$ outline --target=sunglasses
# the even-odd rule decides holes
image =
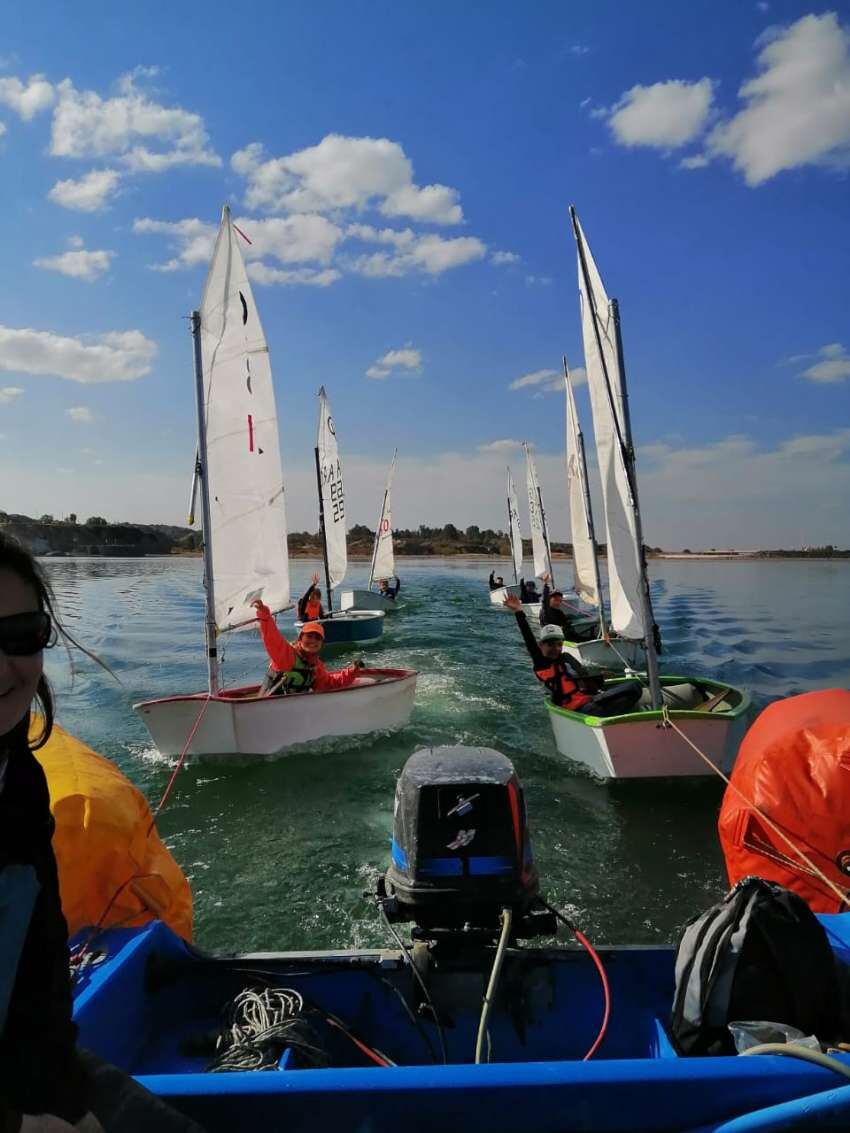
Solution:
[[[0,651],[7,656],[32,656],[53,644],[51,640],[52,623],[49,614],[43,611],[17,614],[0,618]]]

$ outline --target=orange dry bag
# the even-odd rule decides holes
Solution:
[[[850,893],[850,690],[826,690],[794,696],[772,704],[763,711],[744,737],[730,781],[741,793],[727,787],[717,825],[731,885],[750,874],[775,881],[803,897],[816,913],[846,912],[850,907],[755,813],[757,807],[843,892]]]

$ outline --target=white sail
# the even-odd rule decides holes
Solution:
[[[321,387],[319,393],[319,414],[317,443],[319,475],[329,582],[332,589],[338,587],[345,577],[347,566],[346,526],[345,511],[344,484],[338,450],[335,424],[325,390]]]
[[[397,449],[393,457],[388,477],[381,514],[375,536],[372,565],[369,582],[370,587],[374,581],[389,580],[395,576],[391,496],[392,486],[396,464]]]
[[[207,453],[201,454],[210,510],[211,568],[217,629],[221,632],[255,620],[250,603],[259,597],[274,612],[290,605],[290,591],[285,504],[275,402],[269,354],[229,209],[225,206],[199,312]]]
[[[522,534],[520,524],[516,491],[510,468],[508,468],[508,496],[509,530],[514,570],[517,581],[522,574],[523,554]]]
[[[626,434],[623,384],[615,328],[608,297],[577,217],[575,217],[576,237],[580,242],[578,271],[584,350],[606,521],[607,553],[612,629],[623,637],[635,639],[646,637],[643,612],[641,555],[638,543],[635,509],[626,466],[624,447]],[[589,288],[587,295],[581,261],[582,252],[585,259]]]
[[[536,468],[532,454],[528,445],[523,443],[526,459],[527,490],[531,535],[535,575],[540,578],[548,573],[552,582],[551,560]]]
[[[575,587],[577,595],[590,606],[600,606],[598,567],[590,510],[582,437],[572,385],[568,373],[565,368],[566,400],[566,460]]]

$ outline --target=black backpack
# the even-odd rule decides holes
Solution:
[[[670,1026],[672,1040],[681,1055],[735,1054],[735,1048],[727,1026],[730,1021],[761,1020],[787,1024],[827,1042],[836,1038],[839,1028],[839,987],[835,961],[824,929],[803,898],[777,884],[754,877],[743,878],[722,901],[688,923],[680,940],[675,967],[676,987]]]

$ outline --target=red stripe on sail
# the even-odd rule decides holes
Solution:
[[[251,414],[248,414],[247,421],[248,421],[249,443],[249,451],[254,452],[254,442],[253,419]]]

